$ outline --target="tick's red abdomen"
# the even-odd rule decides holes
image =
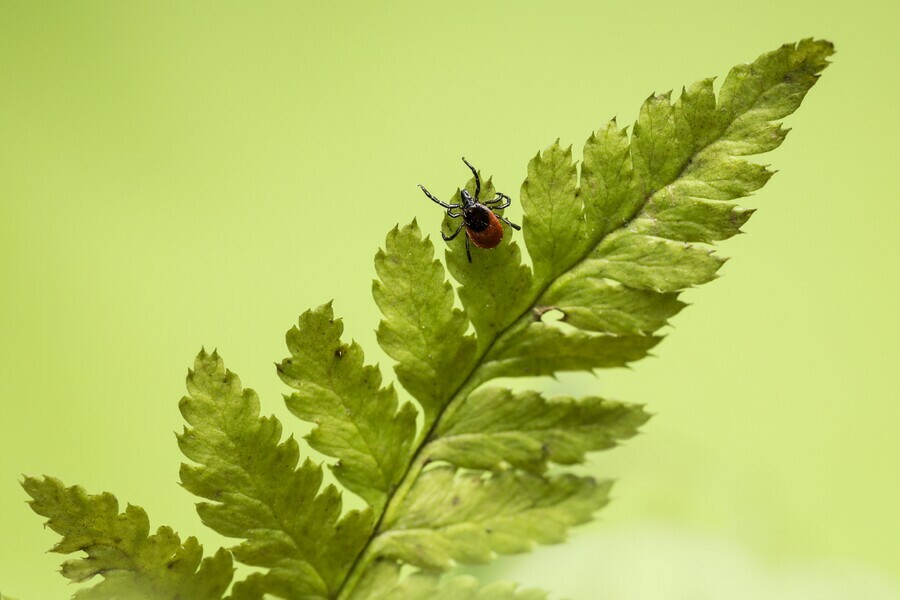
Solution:
[[[476,246],[487,249],[496,247],[502,239],[503,235],[503,229],[500,220],[490,211],[485,209],[482,214],[486,217],[487,222],[485,227],[478,232],[472,227],[467,226],[467,233],[469,237]]]

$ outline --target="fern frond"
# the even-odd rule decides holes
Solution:
[[[579,331],[568,331],[536,321],[514,330],[500,340],[484,358],[479,368],[473,375],[470,383],[481,383],[501,377],[552,375],[562,371],[591,371],[595,369],[620,367],[644,357],[662,338],[654,336],[633,335],[617,336],[603,336],[589,335]]]
[[[410,458],[410,449],[416,430],[416,409],[407,402],[399,409],[394,387],[381,388],[381,375],[376,367],[364,365],[363,351],[356,343],[346,344],[341,343],[342,322],[334,317],[332,306],[328,304],[301,315],[298,325],[290,330],[286,337],[291,356],[277,366],[283,382],[299,391],[285,398],[287,406],[298,418],[315,423],[316,427],[306,438],[312,447],[324,454],[338,459],[332,470],[338,480],[348,489],[361,496],[378,512],[383,508],[385,499],[404,472]]]
[[[87,557],[67,561],[62,565],[61,574],[74,582],[85,582],[98,575],[104,580],[92,587],[77,591],[73,597],[78,600],[105,600],[112,598],[127,600],[179,600],[183,598],[202,600],[219,600],[231,582],[233,570],[231,554],[220,548],[213,557],[202,558],[202,548],[195,537],[189,537],[182,543],[179,536],[169,527],[161,527],[151,536],[148,516],[142,508],[130,505],[120,514],[118,500],[111,494],[88,495],[81,487],[65,487],[59,480],[50,477],[28,478],[21,484],[32,499],[29,504],[36,513],[47,518],[47,526],[63,537],[51,551],[66,554],[83,551]]]
[[[430,573],[418,572],[401,578],[399,563],[391,561],[381,561],[369,571],[366,577],[360,584],[355,598],[359,600],[546,600],[548,593],[535,589],[526,589],[509,582],[497,582],[481,587],[477,580],[470,576],[441,577]]]
[[[634,436],[649,417],[642,407],[591,397],[577,399],[562,397],[547,399],[537,392],[514,393],[504,388],[487,387],[470,394],[451,418],[443,421],[428,449],[429,455],[433,460],[442,460],[466,469],[499,470],[511,467],[537,473],[543,472],[549,462],[565,465],[582,463],[587,452],[611,448],[620,441]]]
[[[423,408],[427,428],[446,406],[447,392],[459,386],[465,374],[464,368],[474,363],[475,340],[466,334],[468,322],[463,312],[453,307],[454,296],[452,287],[446,279],[443,266],[433,258],[434,250],[432,242],[423,238],[415,221],[402,229],[396,228],[388,234],[384,251],[379,250],[374,262],[381,281],[373,282],[373,295],[385,318],[378,327],[378,341],[387,354],[398,361],[396,371],[398,379]],[[463,369],[446,369],[448,363],[463,367]]]
[[[233,586],[229,600],[261,600],[268,595],[288,600],[480,599],[538,600],[547,594],[502,583],[479,587],[472,578],[441,575],[457,564],[485,563],[501,555],[528,551],[535,544],[561,542],[571,527],[587,521],[608,501],[610,483],[549,470],[549,466],[582,463],[589,452],[607,449],[634,435],[649,416],[642,408],[594,397],[557,398],[484,386],[496,379],[621,367],[644,357],[664,338],[656,332],[686,305],[678,297],[683,290],[714,280],[725,260],[714,253],[711,244],[735,236],[753,212],[733,202],[763,187],[773,172],[742,157],[777,148],[788,133],[777,121],[795,111],[834,51],[829,42],[808,40],[786,45],[730,72],[716,96],[711,78],[696,82],[672,102],[670,93],[649,96],[630,135],[613,120],[587,138],[581,169],[558,141],[531,159],[519,198],[524,210],[522,234],[533,268],[527,266],[511,231],[494,250],[479,250],[469,263],[463,234],[446,246],[446,268],[459,285],[455,291],[429,237],[415,223],[392,229],[377,256],[373,294],[383,316],[376,336],[393,361],[397,379],[424,413],[417,429],[418,409],[383,382],[377,366],[367,365],[360,346],[342,341],[343,325],[328,304],[304,313],[285,337],[290,355],[277,366],[279,376],[294,391],[284,399],[293,415],[314,425],[306,442],[328,458],[338,484],[362,498],[366,509],[346,511],[337,485],[323,485],[323,467],[301,457],[301,447],[275,417],[261,417],[258,397],[227,370],[217,353],[200,352],[187,378],[188,395],[178,405],[187,424],[177,441],[191,464],[181,465],[181,485],[202,499],[196,508],[205,525],[240,542],[205,559],[194,537],[183,542],[167,527],[150,536],[146,513],[131,505],[122,514],[113,495],[90,496],[50,478],[24,480],[34,508],[63,539],[54,549],[66,553],[85,551],[88,557],[63,564],[63,575],[79,582],[101,574],[103,581],[76,598],[223,598],[232,578],[232,557],[259,570]],[[483,182],[482,201],[496,194],[491,178]]]
[[[253,390],[243,389],[237,376],[225,369],[222,359],[215,353],[200,352],[187,379],[188,395],[181,400],[180,409],[189,426],[178,437],[179,447],[197,466],[183,464],[181,470],[182,485],[189,491],[211,501],[198,503],[197,509],[204,523],[220,534],[245,540],[231,550],[236,559],[246,564],[270,569],[261,580],[253,580],[267,592],[287,594],[284,598],[332,597],[346,574],[353,557],[363,546],[371,531],[373,518],[371,510],[352,511],[342,516],[342,503],[339,491],[332,484],[322,488],[322,468],[307,459],[298,467],[299,446],[291,436],[282,442],[282,424],[274,417],[259,417],[259,400]]]
[[[563,150],[557,141],[542,153],[538,153],[529,163],[526,179],[521,188],[520,199],[524,211],[523,236],[533,263],[534,273],[534,286],[540,288],[563,273],[584,254],[588,243],[586,224],[582,207],[577,194],[578,173],[572,157],[571,147]]]
[[[457,475],[455,467],[443,466],[427,470],[420,475],[416,484],[396,513],[397,518],[384,521],[384,531],[375,541],[374,552],[378,555],[430,570],[447,570],[459,562],[466,564],[488,563],[498,555],[529,551],[535,543],[551,544],[563,541],[568,528],[589,521],[593,512],[608,503],[609,482],[597,482],[591,478],[568,475],[548,477],[508,470],[484,477],[476,472]]]

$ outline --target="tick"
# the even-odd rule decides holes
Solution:
[[[514,229],[521,230],[520,226],[511,222],[501,215],[493,212],[508,207],[512,201],[508,196],[498,192],[495,198],[484,202],[480,201],[481,182],[478,173],[474,167],[463,157],[462,159],[474,175],[476,186],[474,197],[465,189],[461,190],[461,204],[451,204],[443,202],[434,196],[423,186],[419,186],[427,197],[447,210],[447,215],[452,218],[462,218],[462,222],[452,234],[448,235],[441,231],[441,235],[444,241],[452,241],[465,226],[466,232],[466,250],[468,261],[472,262],[469,241],[481,248],[488,249],[496,247],[503,238],[503,230],[501,220]]]

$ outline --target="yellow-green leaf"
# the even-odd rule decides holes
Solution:
[[[79,600],[107,600],[111,598],[126,600],[180,600],[186,598],[201,600],[216,600],[221,598],[232,580],[232,556],[222,548],[212,557],[202,558],[202,548],[195,537],[189,537],[182,543],[179,536],[169,527],[160,527],[151,535],[148,516],[142,508],[130,504],[120,514],[118,500],[110,492],[91,496],[78,486],[68,487],[52,477],[36,478],[27,477],[22,484],[32,499],[28,502],[36,513],[47,518],[47,526],[63,537],[51,550],[65,554],[84,552],[87,556],[63,562],[61,574],[74,582],[83,582],[100,575],[103,579],[94,586],[77,591],[73,597]]]

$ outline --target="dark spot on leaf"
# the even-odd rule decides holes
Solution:
[[[340,359],[344,356],[344,351],[342,347],[340,347],[335,350],[334,355],[336,358]]]
[[[454,506],[460,505],[459,504],[461,500],[459,496],[453,496],[451,503]]]

